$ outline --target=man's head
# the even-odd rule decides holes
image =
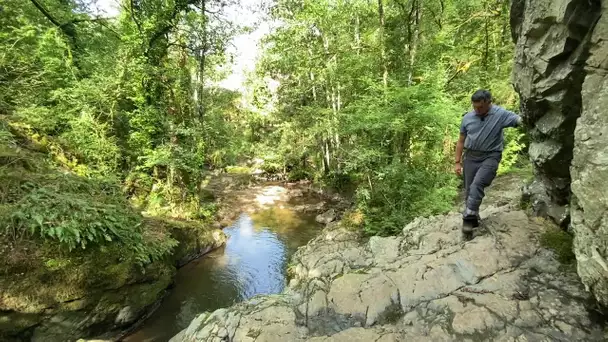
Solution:
[[[477,115],[483,116],[486,115],[491,107],[492,97],[490,92],[486,90],[480,89],[475,92],[472,96],[471,99],[473,107]]]

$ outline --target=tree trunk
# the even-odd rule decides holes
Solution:
[[[313,63],[313,54],[309,44],[308,52],[310,59],[311,64],[310,68],[309,75],[312,85],[312,92],[313,100],[316,104],[317,100],[317,94],[315,81],[315,77],[314,75],[312,61]]]
[[[201,16],[205,19],[204,26],[202,30],[202,37],[201,47],[198,54],[198,63],[196,93],[195,99],[197,104],[197,113],[200,120],[203,121],[205,113],[204,92],[204,71],[206,62],[207,38],[207,34],[206,30],[207,26],[205,10],[206,8],[206,0],[201,0]]]
[[[381,55],[381,62],[383,70],[382,78],[383,80],[383,84],[385,92],[386,92],[388,84],[388,63],[386,55],[385,36],[385,20],[383,0],[378,0],[378,11],[380,26],[379,35],[380,33]]]
[[[325,143],[325,164],[325,172],[327,175],[330,171],[330,155],[328,139],[324,139]]]
[[[408,81],[408,86],[412,84],[413,75],[415,62],[420,33],[421,11],[420,3],[418,0],[414,0],[412,4],[413,20],[413,30],[409,44],[409,61],[408,76],[407,83]]]
[[[337,150],[340,148],[340,143],[337,126],[338,128],[338,118],[337,116],[333,119],[335,119],[335,123],[336,129],[334,139],[335,139],[334,143]],[[338,82],[337,87],[337,113],[339,113],[341,109],[341,105],[342,105],[341,101],[340,82]]]
[[[484,78],[484,86],[487,86],[488,61],[489,57],[489,17],[488,13],[489,11],[487,1],[485,4],[485,10],[484,33],[484,44],[485,42],[483,57],[482,62],[484,69],[485,73]]]
[[[355,46],[357,55],[361,54],[360,53],[361,44],[360,31],[360,20],[358,14],[356,14],[355,17],[355,32],[354,36],[355,42]]]

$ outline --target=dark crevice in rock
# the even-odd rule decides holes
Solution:
[[[510,13],[510,18],[511,36],[514,42],[517,42],[520,36],[521,28],[521,20],[524,16],[526,0],[512,0],[511,4]]]

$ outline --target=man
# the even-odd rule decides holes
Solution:
[[[516,127],[521,125],[522,119],[519,115],[493,104],[490,92],[486,90],[478,90],[472,95],[471,99],[474,110],[463,117],[460,129],[460,136],[456,148],[455,171],[459,177],[464,173],[466,200],[466,206],[463,215],[463,226],[462,230],[466,237],[470,237],[473,228],[479,225],[479,208],[485,194],[484,190],[491,184],[496,175],[497,170],[502,157],[503,145],[503,129],[509,127]],[[463,157],[464,164],[460,163]]]

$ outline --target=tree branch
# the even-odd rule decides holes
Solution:
[[[70,21],[69,23],[74,24],[74,23],[78,24],[79,23],[88,22],[95,23],[107,29],[108,30],[118,38],[122,41],[120,34],[114,30],[114,29],[107,25],[107,22],[108,18],[93,18],[89,19],[79,19]]]
[[[143,32],[141,28],[141,25],[137,20],[134,13],[134,5],[133,0],[130,0],[130,6],[129,11],[132,19],[136,25],[141,36],[142,34],[143,36]]]
[[[62,28],[62,24],[57,21],[44,7],[42,4],[41,4],[36,0],[30,0],[46,18],[50,21],[57,27],[63,30]]]
[[[72,23],[91,22],[102,22],[110,20],[108,19],[112,19],[114,18],[110,18],[96,17],[97,18],[93,18],[75,19],[68,22]]]

